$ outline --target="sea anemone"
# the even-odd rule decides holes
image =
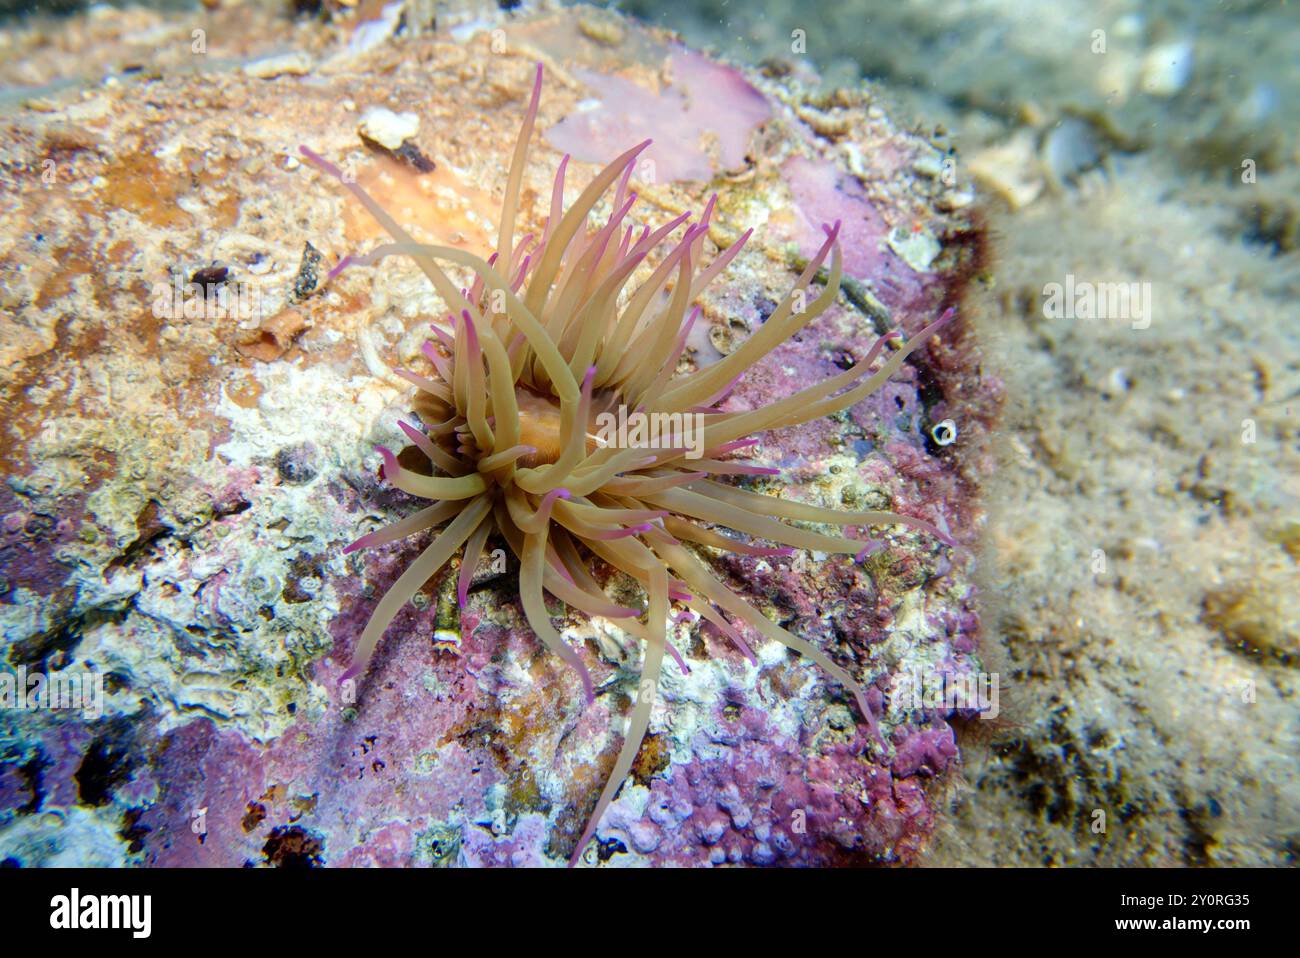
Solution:
[[[496,531],[519,559],[518,590],[526,620],[543,644],[578,673],[588,704],[594,694],[588,666],[552,623],[545,592],[587,615],[610,618],[645,645],[641,675],[624,742],[573,856],[576,862],[629,770],[646,732],[665,654],[687,667],[666,636],[670,616],[699,615],[755,660],[735,621],[810,658],[849,691],[878,742],[879,732],[860,683],[817,646],[772,622],[712,573],[699,547],[747,556],[781,556],[799,549],[866,557],[882,543],[793,526],[792,522],[848,527],[904,523],[951,543],[946,532],[916,518],[885,512],[840,512],[740,488],[724,477],[777,473],[731,457],[765,431],[802,424],[847,408],[874,392],[952,316],[949,312],[900,345],[883,336],[849,370],[758,409],[725,413],[718,407],[745,372],[826,310],[838,296],[841,273],[838,223],[824,227],[825,241],[763,326],[730,354],[709,366],[679,373],[689,333],[700,314],[693,302],[739,253],[750,232],[703,265],[715,194],[694,225],[686,213],[654,229],[626,224],[637,195],[629,189],[636,160],[651,141],[633,146],[604,168],[566,211],[562,204],[568,156],[559,162],[544,230],[515,241],[515,220],[543,80],[540,63],[509,171],[495,252],[485,260],[462,249],[419,244],[369,195],[335,166],[304,147],[306,160],[343,183],[396,240],[361,256],[346,256],[330,275],[395,254],[409,256],[430,279],[449,313],[423,348],[431,369],[400,374],[417,388],[413,406],[421,425],[398,424],[430,468],[408,468],[382,446],[383,476],[391,485],[434,504],[350,544],[347,553],[446,525],[381,598],[356,646],[347,677],[362,673],[398,611],[464,546],[457,584],[462,607],[489,536]],[[611,602],[592,572],[598,560],[629,577],[646,593],[644,610]],[[657,443],[611,441],[603,427],[616,412],[620,419],[667,423]],[[611,211],[603,226],[588,228],[594,205],[613,187]],[[443,263],[467,269],[472,284],[463,288],[444,272]],[[828,279],[810,302],[809,289],[829,258]]]

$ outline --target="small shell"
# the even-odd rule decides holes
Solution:
[[[411,139],[417,134],[420,123],[418,115],[412,112],[397,113],[382,107],[371,107],[364,112],[358,124],[357,131],[362,138],[392,151],[399,150],[405,141]]]
[[[305,75],[312,69],[312,59],[299,51],[257,59],[244,64],[242,71],[249,76],[264,79],[269,79],[284,75]]]
[[[1083,173],[1102,165],[1105,157],[1105,145],[1101,140],[1095,127],[1085,119],[1067,115],[1044,137],[1040,150],[1042,166],[1050,183],[1058,189],[1075,182]]]

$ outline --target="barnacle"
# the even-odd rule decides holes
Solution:
[[[594,178],[568,210],[561,208],[568,156],[559,163],[544,231],[515,241],[515,222],[528,146],[538,110],[542,77],[540,64],[509,172],[495,253],[485,260],[458,248],[418,244],[367,192],[318,155],[302,147],[307,160],[345,185],[395,239],[364,255],[344,258],[331,274],[392,255],[408,255],[430,279],[449,313],[424,348],[430,374],[402,373],[415,387],[420,426],[403,422],[400,427],[433,467],[429,476],[403,466],[392,452],[380,447],[386,481],[433,504],[351,544],[346,551],[386,543],[446,524],[382,597],[357,644],[348,675],[361,673],[399,610],[463,546],[457,593],[462,605],[489,535],[497,531],[520,560],[518,588],[525,616],[539,639],[579,675],[588,703],[594,694],[587,664],[552,625],[544,592],[589,615],[609,617],[645,645],[641,679],[621,751],[573,855],[576,861],[631,766],[645,734],[665,654],[686,666],[666,637],[673,603],[713,624],[750,658],[754,657],[733,619],[810,658],[850,691],[873,732],[876,725],[859,682],[818,647],[778,626],[720,581],[687,543],[748,556],[790,555],[795,548],[865,557],[880,543],[797,527],[788,521],[851,527],[904,523],[950,542],[948,534],[922,519],[885,512],[840,512],[739,488],[724,477],[775,473],[731,457],[765,431],[804,423],[849,407],[875,391],[951,317],[947,313],[902,344],[876,367],[894,334],[881,338],[849,370],[759,409],[725,413],[718,407],[746,370],[826,310],[838,295],[841,273],[838,223],[824,228],[826,239],[767,322],[733,352],[712,365],[678,376],[688,333],[700,314],[692,304],[743,248],[748,232],[704,266],[706,236],[716,196],[693,225],[686,213],[656,228],[625,225],[637,195],[629,189],[635,163],[650,141],[629,148]],[[667,439],[651,445],[609,443],[596,424],[614,411],[667,418]],[[601,559],[639,584],[648,599],[644,610],[611,602],[592,573],[592,561]],[[588,228],[593,207],[613,187],[612,211],[603,226]],[[469,270],[473,284],[463,289],[448,276],[442,263]],[[829,276],[820,294],[807,302],[809,288],[829,258]],[[758,544],[718,532],[717,525],[778,546]]]

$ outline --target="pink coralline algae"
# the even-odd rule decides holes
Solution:
[[[546,132],[547,143],[586,162],[604,162],[646,136],[657,141],[642,155],[640,176],[651,181],[710,180],[717,173],[743,168],[753,129],[771,115],[766,100],[738,72],[685,49],[675,49],[668,60],[671,82],[656,92],[618,76],[580,69],[573,72],[600,99],[598,104],[571,114]]]
[[[759,708],[729,705],[717,710],[708,729],[697,734],[691,745],[692,759],[653,783],[643,803],[623,798],[612,806],[601,834],[607,840],[598,855],[613,856],[620,844],[659,865],[840,865],[871,860],[885,863],[910,859],[933,827],[933,811],[924,799],[921,783],[870,762],[864,737],[848,733],[842,740],[821,746],[783,736]]]
[[[20,587],[42,596],[56,596],[68,578],[69,568],[57,561],[56,554],[75,539],[76,523],[84,511],[85,493],[62,498],[57,510],[24,510],[8,488],[0,487],[0,602]]]
[[[780,170],[793,195],[796,220],[793,236],[804,255],[810,255],[818,246],[822,217],[832,212],[844,219],[843,244],[845,251],[845,273],[855,278],[872,281],[880,302],[891,308],[914,305],[922,295],[927,282],[934,278],[916,272],[888,247],[885,240],[890,230],[878,205],[869,196],[859,181],[833,163],[796,156],[786,161]]]

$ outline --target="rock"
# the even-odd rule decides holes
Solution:
[[[521,622],[515,562],[491,540],[464,609],[457,607],[452,573],[437,576],[399,613],[362,683],[339,682],[375,602],[425,544],[420,537],[346,555],[345,544],[419,507],[379,480],[375,443],[400,447],[410,388],[392,370],[424,368],[421,346],[442,306],[417,266],[399,258],[330,275],[342,258],[385,242],[366,212],[293,154],[301,143],[338,162],[417,234],[482,255],[494,241],[503,179],[538,57],[552,61],[525,179],[518,231],[542,232],[563,129],[601,162],[643,137],[669,135],[663,164],[633,186],[654,195],[635,214],[656,225],[719,194],[704,255],[753,226],[757,234],[700,302],[737,343],[758,333],[822,237],[820,223],[844,220],[844,267],[855,288],[736,384],[735,408],[770,403],[863,357],[883,325],[913,334],[962,297],[970,270],[957,237],[977,229],[961,210],[936,206],[935,183],[913,169],[931,146],[873,105],[841,103],[871,178],[846,171],[842,152],[778,106],[800,83],[725,66],[613,15],[597,37],[566,11],[503,15],[504,53],[489,31],[407,33],[358,50],[329,23],[268,18],[254,31],[210,31],[241,40],[225,70],[124,81],[96,91],[104,109],[63,142],[77,175],[0,195],[0,270],[6,275],[0,344],[7,366],[0,519],[0,656],[8,666],[60,670],[104,689],[99,716],[76,709],[8,717],[0,781],[0,856],[40,864],[279,866],[447,864],[558,865],[568,857],[621,742],[640,649],[613,621],[590,621],[556,605],[555,623],[580,649],[603,693],[588,707],[574,678]],[[982,671],[970,556],[904,526],[889,526],[868,565],[825,555],[703,557],[734,590],[860,675],[882,733],[878,741],[819,667],[751,634],[756,664],[699,617],[680,617],[669,632],[690,673],[668,665],[642,758],[599,827],[593,860],[616,864],[850,864],[915,861],[931,841],[951,767],[950,710],[884,708],[892,672],[924,662],[957,677]],[[964,544],[973,541],[981,514],[961,451],[977,439],[992,396],[967,332],[918,350],[881,391],[839,416],[765,435],[751,458],[781,474],[748,478],[750,487],[826,507],[886,508],[949,526]],[[605,143],[576,121],[616,72],[656,108]],[[448,160],[427,173],[359,144],[344,102],[387,105],[363,117],[362,132],[386,147],[422,132]],[[28,111],[0,120],[14,169],[39,171],[48,114]],[[220,289],[248,287],[251,316],[235,315],[182,281],[211,262],[230,270]],[[887,243],[892,225],[920,223],[943,248],[919,273]],[[928,414],[960,421],[963,440],[934,456],[925,432]],[[306,54],[258,59],[292,41],[323,65],[304,82],[265,82],[313,70]],[[738,116],[684,98],[713,84]],[[94,803],[80,802],[77,775],[91,755]],[[567,182],[580,191],[595,168],[575,157]],[[702,323],[684,364],[710,361]],[[41,757],[40,813],[23,768]],[[592,81],[586,90],[548,79],[567,74]],[[221,5],[211,17],[257,18]]]
[[[1233,649],[1245,655],[1267,657],[1285,664],[1294,664],[1300,660],[1300,620],[1297,616],[1294,587],[1296,583],[1294,577],[1280,589],[1261,582],[1238,582],[1214,588],[1206,593],[1203,605],[1205,622],[1220,632]]]

